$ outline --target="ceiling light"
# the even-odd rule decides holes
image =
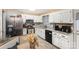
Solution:
[[[28,9],[31,11],[35,11],[35,9]]]

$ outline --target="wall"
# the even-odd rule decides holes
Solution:
[[[2,10],[0,8],[0,39],[2,39]]]
[[[6,13],[3,9],[2,16],[2,37],[5,41],[6,37],[6,21],[7,11]]]

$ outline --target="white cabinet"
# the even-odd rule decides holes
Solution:
[[[22,14],[23,23],[25,23],[27,19],[31,19],[35,21],[33,22],[42,22],[42,16],[38,16],[32,15]]]
[[[53,40],[52,38],[52,43],[58,47],[61,48],[62,44],[62,40],[60,36],[62,36],[58,33],[53,32],[53,38],[52,36]]]
[[[45,26],[49,26],[49,15],[44,15],[46,16],[42,16],[43,24]]]
[[[40,33],[40,32],[38,28],[35,28],[35,35],[36,33],[39,37]]]
[[[27,29],[25,28],[23,28],[23,35],[26,35],[27,33]]]
[[[60,20],[61,22],[66,23],[73,23],[73,19],[71,18],[73,18],[72,14],[73,16],[72,11],[73,10],[65,10],[64,12],[63,10],[61,14],[60,12],[60,18],[61,16]]]
[[[49,15],[49,22],[52,23],[73,23],[73,14],[72,10],[61,10],[63,11],[56,12]]]
[[[73,35],[72,34],[70,35],[65,35],[57,32],[53,32],[53,34],[52,39],[53,37],[52,42],[53,44],[60,48],[66,49],[73,48]]]
[[[42,16],[35,16],[34,18],[34,22],[42,22]]]
[[[66,49],[71,48],[70,45],[70,41],[69,40],[71,39],[68,39],[67,35],[61,35],[61,39],[60,37],[62,43],[60,44],[62,44],[61,47],[62,48]]]
[[[45,38],[45,29],[41,29],[41,35],[40,35],[44,40]]]
[[[45,29],[35,28],[35,33],[42,38],[45,39]]]
[[[52,37],[52,43],[57,46],[58,46],[58,42],[57,33],[53,32]]]

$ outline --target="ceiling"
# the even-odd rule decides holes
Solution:
[[[16,13],[26,14],[35,15],[40,15],[49,13],[59,11],[62,9],[36,9],[32,11],[33,10],[25,9],[6,9],[6,11]]]
[[[37,9],[32,11],[28,9],[21,9],[17,11],[19,11],[27,14],[36,15],[40,15],[53,12],[59,11],[61,9]]]

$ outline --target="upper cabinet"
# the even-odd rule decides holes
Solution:
[[[46,26],[50,25],[49,24],[49,15],[44,15],[46,16],[42,16],[43,25]]]
[[[39,23],[39,22],[42,23],[42,16],[34,16],[34,22]]]
[[[27,19],[31,19],[34,20],[35,23],[40,22],[42,22],[42,16],[30,15],[22,14],[23,23],[25,23]]]
[[[72,11],[73,10],[63,10],[50,14],[49,18],[49,22],[52,23],[73,23],[73,19],[72,14],[73,16]]]

